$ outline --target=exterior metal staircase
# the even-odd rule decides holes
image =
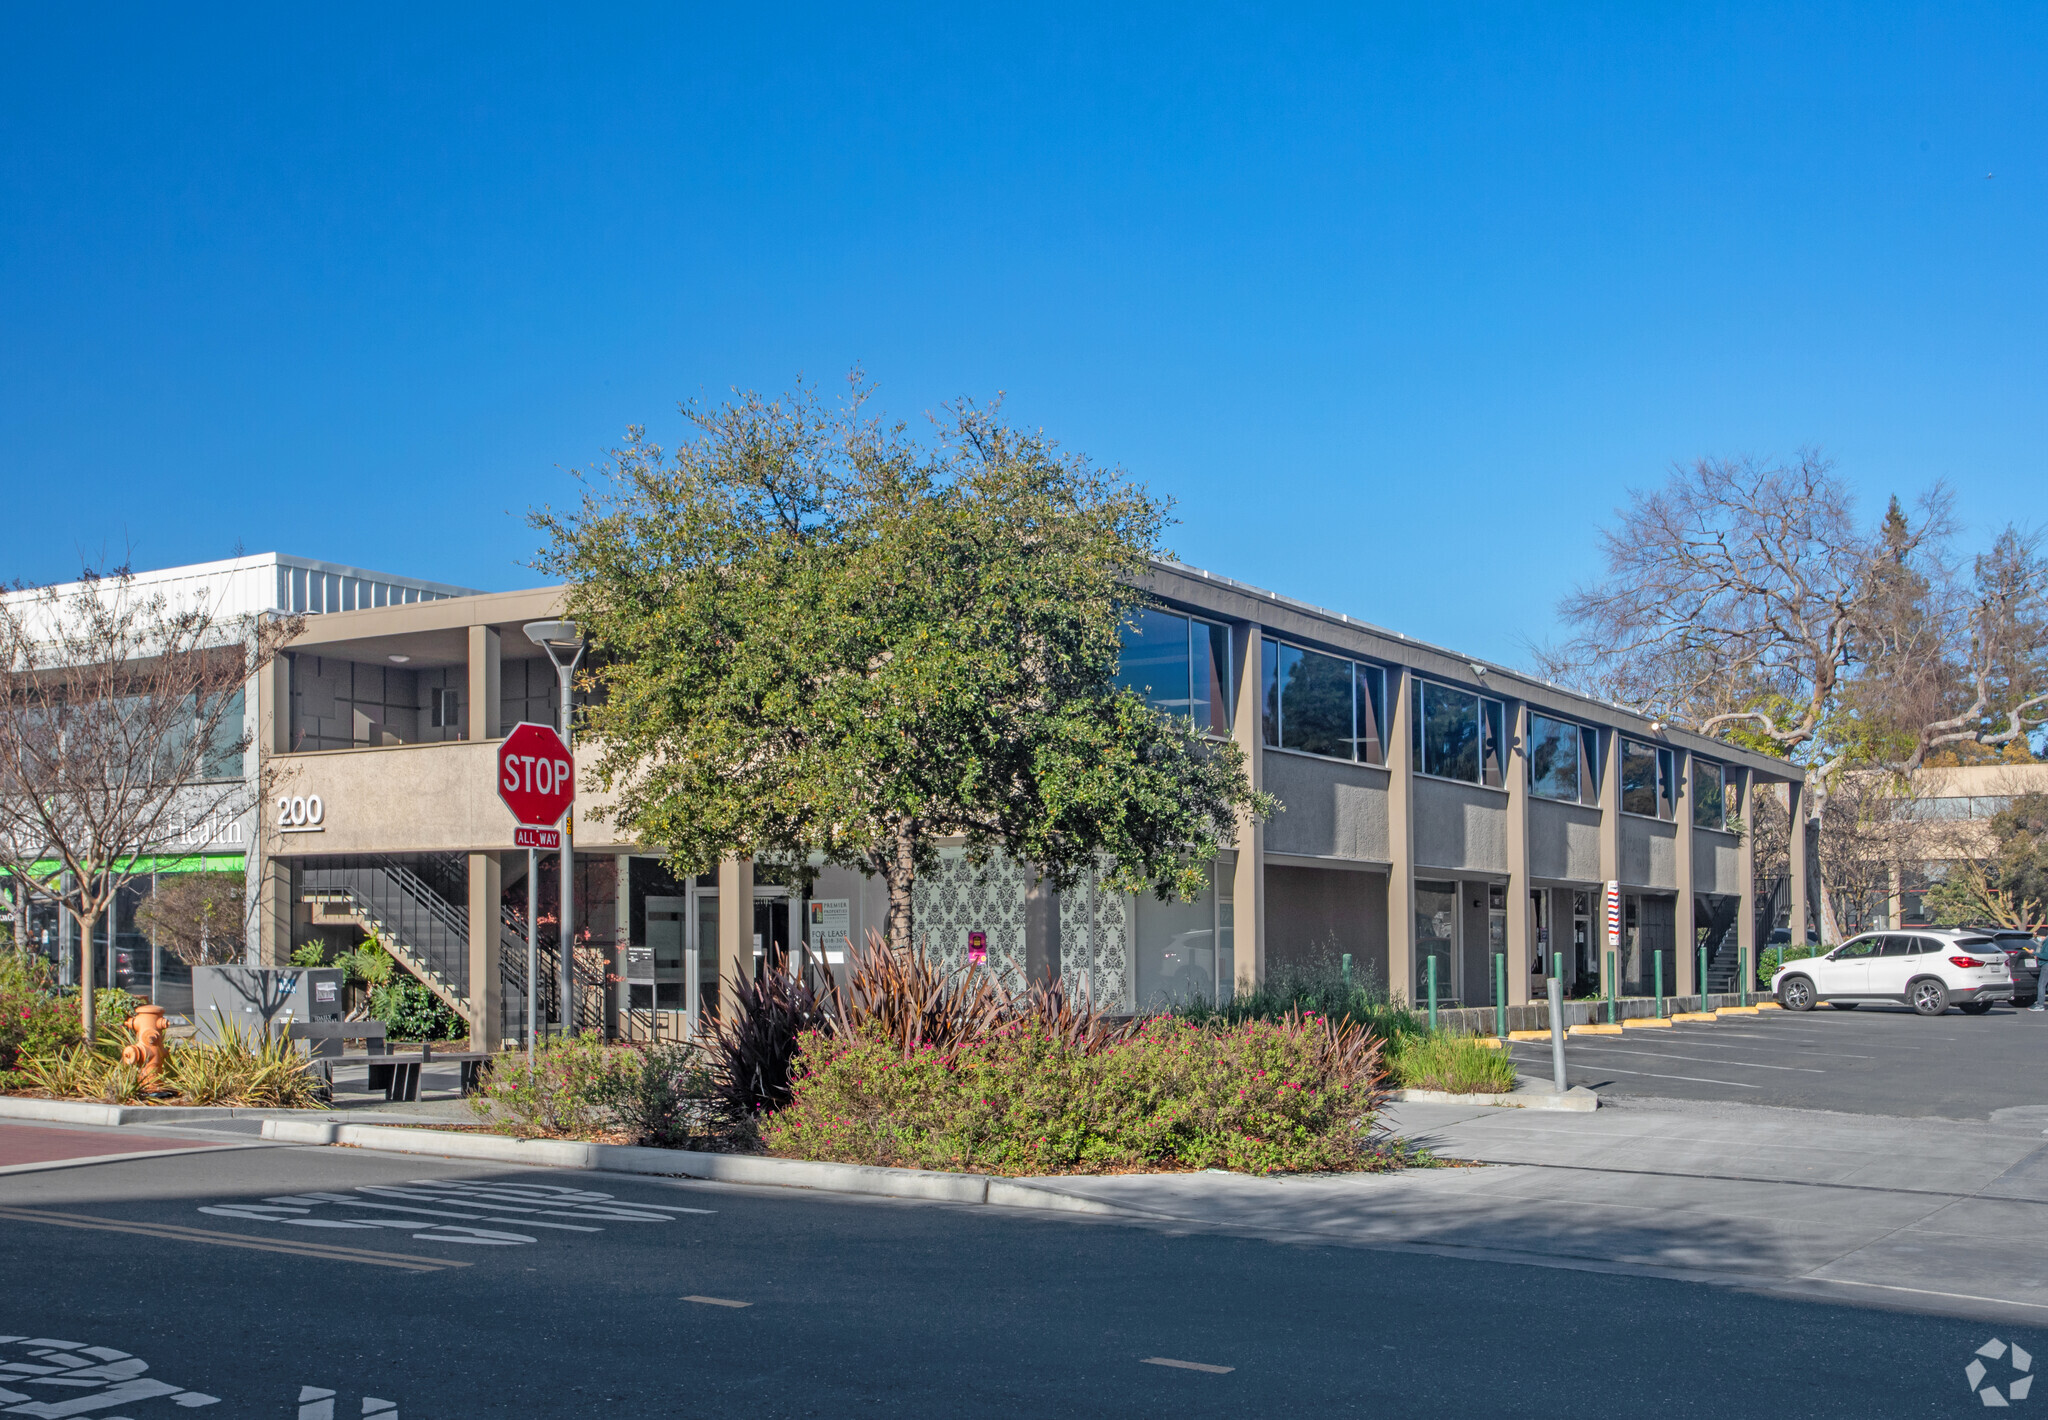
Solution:
[[[1712,994],[1730,994],[1739,991],[1740,962],[1736,931],[1732,924],[1719,940],[1710,943],[1708,947],[1707,978],[1707,991]]]
[[[302,898],[317,908],[346,915],[376,935],[383,946],[444,1003],[466,1019],[474,1020],[468,981],[468,914],[466,908],[449,903],[433,886],[405,866],[388,864],[309,865],[302,874]],[[523,944],[519,964],[523,976]]]

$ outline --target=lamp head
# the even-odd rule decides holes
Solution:
[[[521,628],[528,639],[545,651],[555,665],[573,664],[580,659],[584,648],[582,633],[576,622],[564,620],[529,622]]]

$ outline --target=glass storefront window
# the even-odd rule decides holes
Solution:
[[[1695,759],[1692,772],[1693,822],[1697,826],[1719,830],[1725,827],[1726,814],[1723,772],[1719,765]]]
[[[1155,710],[1189,717],[1199,731],[1227,734],[1230,721],[1230,628],[1168,611],[1141,609],[1125,626],[1115,685],[1141,695]]]
[[[1135,928],[1137,1005],[1140,1011],[1157,1010],[1188,1001],[1214,1001],[1218,993],[1218,943],[1217,902],[1213,885],[1193,901],[1161,900],[1147,892],[1135,897]]]
[[[1455,976],[1457,937],[1458,893],[1456,882],[1416,881],[1414,890],[1415,972],[1411,1000],[1417,1007],[1426,1007],[1429,1000],[1429,960],[1436,960],[1436,1000],[1439,1007],[1456,1004],[1458,997]]]

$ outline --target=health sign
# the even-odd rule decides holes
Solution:
[[[536,723],[520,723],[501,742],[497,757],[498,793],[521,826],[548,826],[559,822],[574,802],[573,760],[556,730]]]

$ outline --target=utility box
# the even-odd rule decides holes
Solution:
[[[217,1042],[223,1025],[232,1024],[246,1035],[284,1034],[293,1023],[342,1020],[344,972],[338,968],[267,968],[240,966],[207,966],[194,969],[194,1022],[201,1040]]]

